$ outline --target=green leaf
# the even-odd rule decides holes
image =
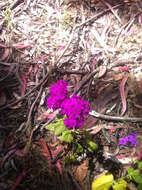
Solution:
[[[138,181],[142,181],[142,179],[140,175],[140,173],[138,169],[136,170],[135,170],[132,168],[127,168],[127,172],[128,172],[127,178],[130,180],[132,180],[138,183],[140,182]]]
[[[141,171],[142,169],[142,162],[139,162],[138,167]]]
[[[109,190],[111,187],[114,180],[114,179],[112,174],[108,174],[110,175],[104,175],[95,180],[92,184],[92,190]]]
[[[138,167],[141,171],[142,169],[142,161],[137,160],[133,162],[135,163],[133,164],[138,164]]]
[[[47,129],[51,131],[55,131],[56,129],[57,128],[64,125],[64,119],[56,119],[56,121],[55,122],[50,124],[45,127]]]
[[[136,164],[137,163],[138,165],[140,161],[138,160],[137,160],[132,163]]]
[[[141,171],[142,169],[142,161],[137,160],[133,162],[138,164],[138,167]]]
[[[142,183],[142,176],[141,178],[139,170],[135,170],[132,174],[132,176],[133,180],[137,183]]]
[[[124,180],[120,178],[119,180],[115,181],[114,182],[112,186],[114,190],[126,190],[127,186],[127,182]]]
[[[46,126],[45,129],[52,131],[56,130],[55,129],[55,125],[54,124],[50,124]]]
[[[131,175],[134,171],[134,169],[130,167],[126,168],[126,169],[128,173],[128,175]]]
[[[69,154],[64,157],[64,161],[67,163],[73,163],[77,161],[78,155],[74,154]]]
[[[67,130],[63,132],[61,137],[61,141],[68,142],[69,143],[73,141],[73,136],[72,136],[70,131],[68,130]]]
[[[94,152],[98,147],[98,145],[92,141],[89,141],[88,145],[89,145],[88,149],[90,152]]]
[[[62,134],[62,131],[63,133],[66,129],[65,125],[63,124],[62,124],[56,128],[55,131],[55,136],[57,136],[61,134]]]
[[[142,190],[142,183],[140,183],[137,188],[137,190]]]
[[[76,152],[78,153],[82,153],[83,151],[83,146],[82,148],[81,144],[77,143],[77,147]]]
[[[88,151],[92,153],[95,152],[91,149],[93,148],[88,147]]]

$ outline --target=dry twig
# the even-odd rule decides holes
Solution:
[[[124,117],[110,116],[109,115],[101,114],[97,112],[94,110],[93,110],[89,113],[91,116],[95,116],[94,117],[106,120],[124,122],[124,121],[129,122],[142,122],[142,118],[134,117]]]

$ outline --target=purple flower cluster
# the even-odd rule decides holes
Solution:
[[[139,135],[135,134],[130,134],[132,135],[129,135],[121,139],[120,142],[121,145],[126,145],[127,143],[131,143],[133,147],[136,146],[137,142],[137,136]]]
[[[55,85],[51,85],[50,92],[50,97],[46,100],[48,107],[53,109],[54,110],[61,108],[61,105],[63,101],[67,98],[68,98],[67,83],[65,81],[61,80],[59,80]]]
[[[70,129],[75,128],[77,128],[83,125],[85,118],[85,116],[87,116],[90,110],[89,104],[83,100],[82,100],[80,96],[75,95],[72,97],[67,99],[62,103],[61,108],[61,112],[62,114],[67,116],[67,117],[64,122],[66,126]]]
[[[67,88],[67,84],[65,81],[61,80],[59,80],[55,85],[51,85],[50,92],[50,96],[51,97],[47,98],[47,103],[48,107],[53,109],[54,110],[61,108],[61,113],[67,117],[64,121],[64,123],[69,129],[76,128],[74,129],[78,128],[83,125],[83,124],[85,120],[85,116],[87,116],[90,110],[89,104],[83,100],[82,100],[80,96],[75,95],[72,97],[70,99],[68,93]]]

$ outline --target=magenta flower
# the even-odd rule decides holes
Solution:
[[[54,86],[52,83],[50,90],[50,95],[51,97],[55,96],[62,97],[63,100],[65,96],[66,98],[68,95],[67,87],[67,83],[65,81],[61,80],[60,80],[58,81],[57,82]]]
[[[65,81],[61,80],[59,80],[55,85],[51,85],[50,92],[50,97],[46,100],[48,107],[53,109],[54,110],[58,109],[60,108],[63,101],[67,98],[68,98],[67,83]]]
[[[83,124],[85,120],[85,115],[86,117],[89,113],[90,109],[88,102],[82,100],[80,96],[75,95],[72,97],[70,99],[68,93],[67,88],[67,84],[65,81],[61,80],[59,80],[55,85],[51,85],[50,92],[50,97],[48,97],[46,101],[49,108],[51,108],[54,110],[61,108],[61,111],[62,115],[66,115],[68,117],[64,120],[64,124],[68,127],[68,129],[78,128],[83,125]]]
[[[81,126],[81,124],[82,126],[84,121],[85,116],[87,116],[90,110],[89,104],[83,100],[82,100],[80,96],[75,95],[71,98],[69,98],[64,101],[61,105],[61,112],[62,114],[67,116],[67,119],[65,119],[65,124],[69,129],[73,128],[77,128]]]
[[[130,135],[129,135],[121,139],[119,143],[120,144],[125,146],[127,143],[131,143],[133,147],[136,146],[137,142],[137,138],[138,134],[132,134]]]

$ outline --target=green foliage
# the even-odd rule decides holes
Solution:
[[[55,119],[57,120],[53,123],[46,126],[45,128],[51,131],[55,131],[54,132],[56,136],[62,135],[61,140],[66,142],[70,142],[74,139],[73,138],[69,130],[67,130],[64,124],[64,120],[62,119]],[[65,132],[67,133],[64,133]]]
[[[128,179],[137,183],[138,185],[138,189],[141,189],[142,185],[142,161],[138,161],[138,160],[134,162],[134,164],[138,164],[138,168],[136,169],[135,169],[131,167],[130,167],[126,169],[128,173],[126,177]]]
[[[81,144],[77,143],[77,147],[76,152],[78,153],[82,153],[83,152],[83,148]]]
[[[127,182],[123,179],[122,178],[118,179],[116,182],[115,180],[112,186],[114,190],[126,190],[127,186]]]
[[[108,174],[110,175],[104,175],[95,180],[92,184],[92,190],[109,190],[111,188],[113,181],[114,183],[114,178],[112,174]]]
[[[70,152],[70,155],[73,155],[74,158],[74,151],[75,153],[77,156],[77,157],[81,155],[84,151],[85,153],[85,150],[87,150],[91,153],[93,153],[98,147],[98,145],[92,141],[87,139],[90,139],[90,134],[89,137],[87,134],[86,136],[86,131],[82,131],[76,130],[78,131],[72,131],[73,137],[74,137],[73,142],[72,144],[71,142],[71,146],[72,148]],[[73,159],[69,159],[68,157],[68,160],[70,160],[71,163],[71,160],[76,161]],[[76,160],[77,162],[77,159]]]
[[[64,125],[64,120],[62,119],[56,119],[56,121],[54,123],[48,124],[45,128],[52,131],[55,131],[56,129],[57,128]]]
[[[67,130],[63,132],[61,137],[61,141],[68,142],[66,143],[71,143],[73,141],[73,137],[71,133],[71,131]]]
[[[60,125],[57,129],[56,127],[55,134],[56,136],[61,135],[64,131],[65,133],[66,128],[64,124],[62,125]]]
[[[48,125],[44,128],[51,131],[54,131],[56,126],[54,123]]]
[[[73,163],[77,161],[78,156],[79,155],[70,153],[68,154],[64,157],[65,164],[66,163]]]
[[[95,180],[92,184],[92,190],[108,190],[112,187],[113,190],[126,190],[127,186],[127,182],[123,179],[121,178],[116,181],[115,182],[113,175],[111,174],[107,174],[109,175],[104,175]]]
[[[70,139],[69,135],[72,134],[73,138],[71,143],[70,144],[70,148],[71,148],[68,155],[65,159],[66,163],[69,162],[69,163],[77,161],[77,158],[86,150],[90,151],[92,153],[98,148],[97,144],[92,141],[91,142],[92,137],[89,133],[85,131],[80,131],[79,129],[77,130],[67,130],[70,132],[63,132],[61,139],[62,140],[66,141],[66,142],[68,141],[69,142],[68,138],[69,139]],[[74,156],[75,155],[77,156]]]
[[[132,174],[134,171],[134,169],[129,167],[130,168],[126,168],[128,174],[127,177],[129,180],[132,180]]]
[[[142,183],[140,183],[137,188],[137,190],[142,190]]]
[[[98,148],[98,145],[94,142],[92,141],[92,137],[89,132],[85,131],[84,131],[77,130],[73,132],[74,138],[75,136],[74,140],[75,150],[77,153],[81,153],[85,151],[86,150],[87,150],[92,153]]]
[[[88,149],[89,152],[93,153],[98,147],[98,145],[91,140],[92,138],[90,134],[86,131],[84,131],[83,130],[82,135],[78,129],[75,133],[75,137],[77,137],[75,141],[76,145],[76,151],[77,153],[81,153],[85,150],[83,149]]]
[[[60,119],[56,119],[56,121],[55,122],[50,124],[45,127],[46,129],[54,132],[56,136],[61,136],[61,141],[69,143],[73,142],[74,145],[76,149],[77,154],[78,153],[81,153],[85,150],[83,149],[88,149],[89,152],[93,153],[98,147],[98,145],[91,140],[92,138],[92,136],[86,131],[80,132],[80,130],[69,130],[65,127],[64,122],[64,118]],[[74,139],[74,143],[73,141]]]
[[[94,152],[98,147],[98,145],[92,141],[89,141],[88,144],[88,148],[89,152]]]
[[[137,169],[135,169],[131,167],[130,167],[126,169],[128,174],[122,178],[120,178],[116,181],[115,182],[114,178],[112,174],[102,176],[94,181],[92,184],[92,190],[109,190],[110,188],[114,190],[126,190],[127,188],[127,181],[125,180],[135,181],[133,182],[137,183],[137,190],[142,190],[142,161],[141,161],[138,160],[133,163],[138,165]]]
[[[56,121],[54,123],[50,124],[45,127],[46,129],[54,132],[56,136],[62,135],[61,136],[61,141],[69,143],[72,142],[73,138],[73,137],[70,130],[67,130],[64,124],[64,120],[63,118],[61,119],[56,119]]]
[[[127,176],[128,179],[136,182],[137,183],[142,183],[142,178],[139,170],[138,169],[134,170],[133,168],[127,168],[128,175]]]
[[[138,169],[142,170],[142,161],[137,160],[133,162],[135,163],[133,164],[138,164]]]
[[[56,136],[60,136],[60,139],[62,142],[69,143],[70,148],[69,152],[69,156],[68,156],[64,159],[69,162],[74,162],[77,160],[76,157],[75,155],[74,157],[74,152],[76,153],[77,157],[87,150],[91,153],[93,153],[98,147],[98,145],[94,142],[92,141],[92,137],[90,133],[86,131],[80,131],[79,129],[75,130],[69,130],[65,127],[64,122],[64,118],[60,119],[56,119],[55,122],[50,124],[45,127],[48,130],[53,131]]]

